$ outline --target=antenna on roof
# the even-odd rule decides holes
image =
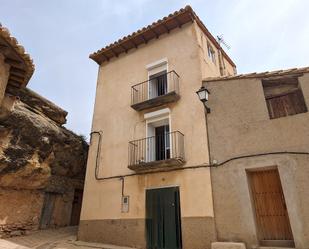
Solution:
[[[222,43],[227,49],[229,49],[232,47],[226,43],[224,39],[222,34],[218,36],[217,35],[217,40],[220,46],[221,46]]]

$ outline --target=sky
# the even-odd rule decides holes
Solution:
[[[33,59],[36,67],[34,74],[27,86],[69,112],[66,127],[89,138],[94,104],[98,65],[87,57],[91,53],[189,4],[214,36],[222,35],[231,48],[227,52],[237,66],[238,73],[256,72],[299,67],[309,66],[309,0],[194,0],[190,1],[174,0],[57,0],[51,1],[43,0],[0,0],[0,21],[23,46]]]

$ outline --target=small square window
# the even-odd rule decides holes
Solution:
[[[269,114],[270,118],[273,119],[307,112],[307,108],[302,91],[300,87],[298,82],[298,78],[285,77],[285,78],[265,80],[262,81],[264,93]]]

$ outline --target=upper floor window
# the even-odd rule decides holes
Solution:
[[[208,43],[207,46],[208,53],[208,57],[210,58],[213,63],[216,63],[215,52],[211,45]]]
[[[298,82],[298,78],[289,78],[287,77],[285,78],[269,80],[264,80],[262,81],[264,93],[269,114],[270,118],[273,119],[296,114],[307,112],[307,108],[302,91],[300,87]]]
[[[175,70],[168,71],[168,66],[167,59],[165,58],[147,65],[146,66],[148,76],[146,80],[140,83],[136,84],[131,87],[131,107],[136,110],[139,111],[147,109],[177,101],[180,97],[179,92],[179,76]]]
[[[149,98],[154,98],[166,94],[168,90],[167,87],[168,87],[167,82],[167,72],[168,71],[164,70],[160,72],[152,75],[149,75]]]
[[[167,63],[167,59],[163,59],[148,65],[147,66],[149,79],[148,94],[149,98],[151,99],[166,94],[168,90],[168,86],[167,71],[168,67]]]

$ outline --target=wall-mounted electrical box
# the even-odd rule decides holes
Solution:
[[[122,196],[121,210],[124,214],[125,213],[129,212],[129,196]]]

